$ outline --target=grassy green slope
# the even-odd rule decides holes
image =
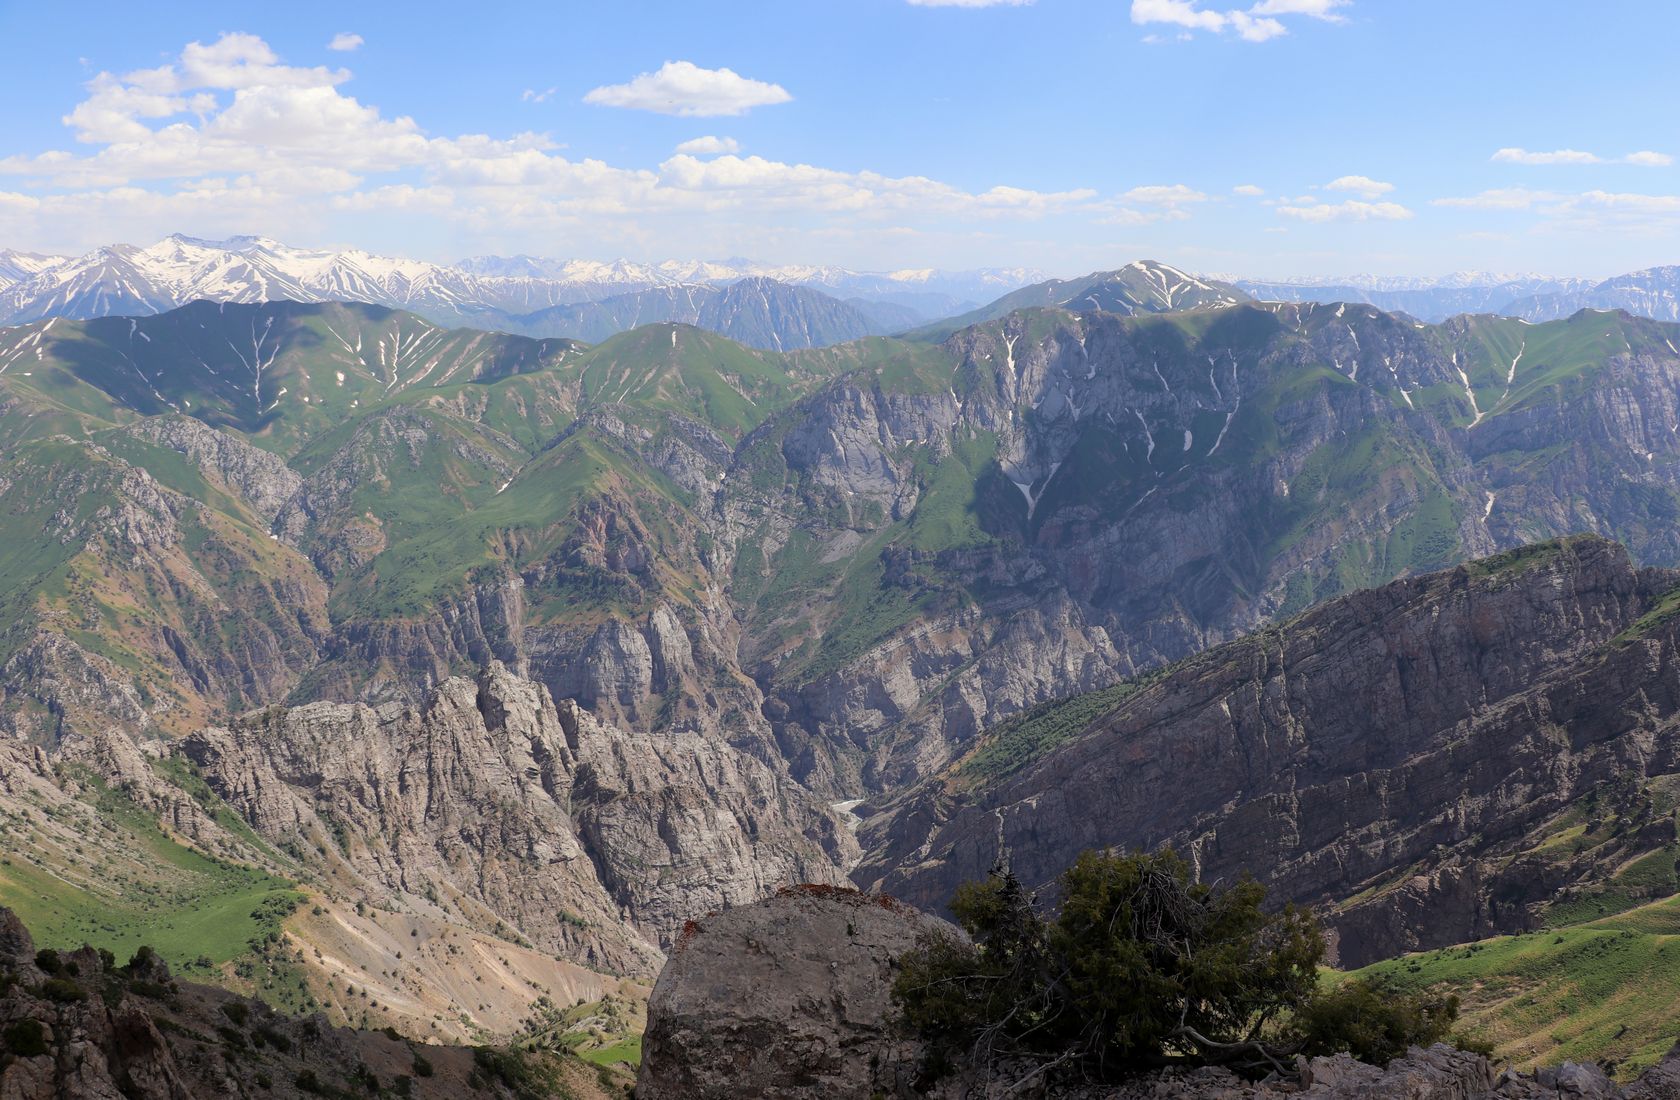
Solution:
[[[0,384],[29,404],[63,421],[82,416],[107,422],[174,411],[195,415],[215,427],[235,431],[274,451],[291,454],[311,437],[400,392],[417,387],[534,371],[561,361],[580,346],[564,340],[541,341],[478,331],[441,329],[413,315],[372,306],[278,302],[255,305],[223,305],[201,302],[153,317],[64,322],[0,331],[0,358],[12,343],[32,339],[31,353],[0,376]]]
[[[590,349],[578,363],[584,405],[621,406],[671,413],[703,422],[732,441],[738,439],[822,378],[815,370],[801,369],[804,361],[750,349],[720,336],[686,325],[658,324],[622,333]]]
[[[677,547],[699,530],[690,493],[648,463],[641,449],[658,440],[674,416],[699,422],[733,442],[821,381],[831,361],[817,358],[798,365],[684,325],[655,325],[621,335],[581,354],[562,368],[557,388],[547,372],[405,395],[395,403],[432,421],[441,437],[471,435],[518,466],[517,473],[498,484],[487,483],[478,469],[461,469],[460,446],[432,446],[425,461],[387,484],[358,489],[355,510],[379,516],[390,545],[335,596],[334,613],[347,618],[401,618],[421,615],[488,565],[519,567],[552,556],[576,536],[579,508],[606,499],[636,515],[636,525],[665,547]],[[630,611],[643,600],[611,576],[572,555],[548,572],[547,581],[525,593],[533,616],[596,615],[608,608]],[[660,589],[682,601],[696,583],[687,563],[678,555],[654,563]],[[570,416],[595,408],[646,436],[638,447]],[[346,428],[325,437],[300,456],[300,466],[314,469],[342,450],[353,431]]]
[[[1501,937],[1383,962],[1354,973],[1391,982],[1399,989],[1453,991],[1462,997],[1466,1024],[1494,1044],[1496,1054],[1522,1065],[1553,1064],[1563,1060],[1616,1062],[1621,1076],[1630,1077],[1659,1060],[1673,1044],[1680,1015],[1680,899],[1669,898],[1603,919],[1521,935]]]
[[[8,852],[0,861],[0,903],[17,911],[41,946],[68,949],[88,944],[109,950],[123,960],[144,944],[192,969],[210,969],[259,952],[302,898],[292,882],[256,868],[205,856],[163,833],[153,819],[117,793],[95,789],[85,802],[70,803],[53,811],[57,825],[80,839],[68,847],[47,843],[41,820],[46,811],[25,806],[0,813],[0,835]]]
[[[1659,1060],[1674,1042],[1680,1022],[1680,847],[1674,826],[1680,801],[1680,776],[1669,775],[1638,784],[1623,782],[1602,787],[1533,831],[1512,859],[1538,860],[1563,868],[1584,863],[1605,869],[1595,880],[1557,896],[1544,909],[1542,930],[1410,955],[1372,965],[1356,973],[1390,982],[1401,989],[1455,992],[1463,999],[1468,1024],[1493,1043],[1497,1054],[1525,1065],[1610,1059],[1629,1077]],[[1522,564],[1522,559],[1503,555],[1484,564]]]

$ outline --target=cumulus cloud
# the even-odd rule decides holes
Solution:
[[[1623,164],[1645,167],[1665,167],[1674,164],[1674,156],[1649,150],[1641,150],[1618,157],[1607,158],[1591,152],[1572,149],[1562,149],[1550,151],[1532,151],[1519,147],[1506,147],[1496,151],[1491,158],[1492,162],[1539,166]]]
[[[345,32],[335,35],[326,46],[330,50],[340,52],[352,52],[360,48],[364,43],[363,37],[359,34]]]
[[[1304,15],[1332,22],[1341,22],[1345,21],[1339,10],[1350,5],[1352,0],[1261,0],[1250,9],[1251,14],[1264,15]]]
[[[1132,0],[1131,21],[1138,25],[1164,25],[1182,28],[1187,32],[1231,33],[1246,41],[1263,42],[1289,33],[1283,17],[1303,16],[1330,22],[1343,22],[1340,10],[1350,5],[1351,0],[1262,0],[1246,8],[1214,9],[1200,7],[1200,0]]]
[[[1102,213],[1097,222],[1104,225],[1135,227],[1170,221],[1181,221],[1189,218],[1190,214],[1186,207],[1208,201],[1209,195],[1183,184],[1166,185],[1144,185],[1135,187],[1098,206]]]
[[[672,157],[653,167],[621,166],[590,158],[572,159],[546,135],[431,135],[409,116],[393,116],[346,93],[344,70],[286,65],[260,38],[230,34],[210,44],[190,43],[174,61],[158,68],[96,75],[64,122],[85,148],[0,157],[0,219],[0,238],[19,243],[131,239],[178,229],[316,233],[334,213],[426,214],[484,234],[586,231],[620,240],[648,231],[642,219],[672,218],[674,225],[722,224],[693,214],[730,214],[747,226],[791,226],[805,232],[874,233],[912,219],[933,227],[947,220],[966,233],[976,220],[1028,220],[1076,212],[1098,217],[1110,208],[1089,188],[1043,191],[1001,185],[972,190],[922,176],[900,176],[743,156],[734,139],[709,135],[683,144]],[[1192,188],[1138,188],[1132,200],[1169,211],[1198,199]]]
[[[1352,193],[1368,199],[1375,198],[1393,191],[1395,185],[1361,175],[1344,175],[1323,186],[1325,190]]]
[[[790,205],[814,210],[866,212],[875,217],[904,212],[938,212],[961,217],[1017,216],[1036,217],[1090,203],[1098,197],[1090,188],[1050,193],[1000,185],[974,194],[925,177],[890,177],[869,171],[851,172],[774,161],[755,156],[726,155],[707,160],[680,153],[659,166],[658,183],[705,205],[749,203],[761,206]]]
[[[1234,194],[1247,197],[1257,197],[1265,195],[1264,189],[1252,184],[1237,185],[1232,189]]]
[[[683,117],[707,117],[740,115],[755,107],[785,103],[793,98],[781,85],[745,78],[728,68],[706,69],[687,61],[666,61],[658,71],[640,74],[627,83],[594,88],[584,96],[584,103],[646,111]]]
[[[740,152],[740,144],[735,138],[712,136],[708,135],[692,139],[681,143],[675,148],[675,152],[680,154],[707,155],[734,153]]]
[[[1631,153],[1622,158],[1622,162],[1627,164],[1646,167],[1664,167],[1672,165],[1675,158],[1671,155],[1647,150]]]
[[[1574,211],[1596,211],[1607,215],[1637,219],[1648,216],[1658,216],[1667,217],[1680,215],[1680,195],[1656,195],[1632,193],[1618,193],[1594,190],[1573,197],[1567,206]]]
[[[557,87],[552,87],[539,91],[535,89],[526,88],[521,95],[522,102],[542,103],[551,98],[558,91]]]
[[[1207,201],[1208,195],[1182,184],[1154,185],[1135,187],[1121,195],[1121,199],[1126,202],[1162,206],[1175,206],[1188,203],[1195,203]]]
[[[1283,205],[1276,208],[1281,216],[1297,220],[1316,223],[1347,220],[1354,221],[1389,221],[1409,219],[1414,216],[1412,211],[1397,203],[1385,201],[1376,203],[1357,200],[1350,200],[1339,203],[1316,202],[1302,205]]]

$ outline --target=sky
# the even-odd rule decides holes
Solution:
[[[0,3],[0,35],[10,46],[0,77],[0,247],[75,254],[107,243],[256,234],[310,247],[349,247],[443,262],[489,254],[640,260],[745,258],[865,269],[1023,267],[1069,275],[1153,257],[1194,271],[1262,278],[1489,270],[1598,277],[1680,260],[1680,67],[1671,63],[1680,10],[1673,0],[718,0],[522,4],[324,3]]]

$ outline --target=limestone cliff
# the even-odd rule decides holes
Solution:
[[[483,928],[510,927],[551,951],[599,969],[648,974],[686,921],[723,906],[745,903],[793,881],[838,881],[856,853],[855,841],[832,811],[755,759],[696,734],[632,735],[604,725],[567,700],[557,707],[546,689],[493,664],[476,679],[446,679],[417,704],[317,704],[257,711],[230,725],[192,733],[179,747],[213,789],[265,839],[309,865],[344,874],[373,892]]]

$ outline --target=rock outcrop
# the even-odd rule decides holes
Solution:
[[[696,733],[634,736],[604,725],[567,699],[557,707],[546,689],[493,664],[476,679],[446,679],[417,704],[316,704],[268,709],[188,736],[180,747],[217,793],[271,844],[340,866],[379,894],[394,894],[481,927],[512,926],[549,950],[594,967],[625,973],[649,973],[687,920],[717,908],[754,901],[782,885],[813,880],[840,881],[857,847],[834,813],[759,761]]]
[[[187,416],[175,415],[146,419],[127,429],[129,437],[177,452],[213,484],[230,492],[265,523],[272,523],[304,483],[302,478],[287,465],[281,457]]]
[[[738,1097],[821,1097],[832,1100],[906,1094],[917,1069],[920,1045],[906,1041],[892,1023],[891,985],[897,961],[929,934],[959,934],[948,924],[888,898],[817,885],[791,888],[766,901],[703,918],[687,926],[652,992],[637,1100],[733,1100]]]

